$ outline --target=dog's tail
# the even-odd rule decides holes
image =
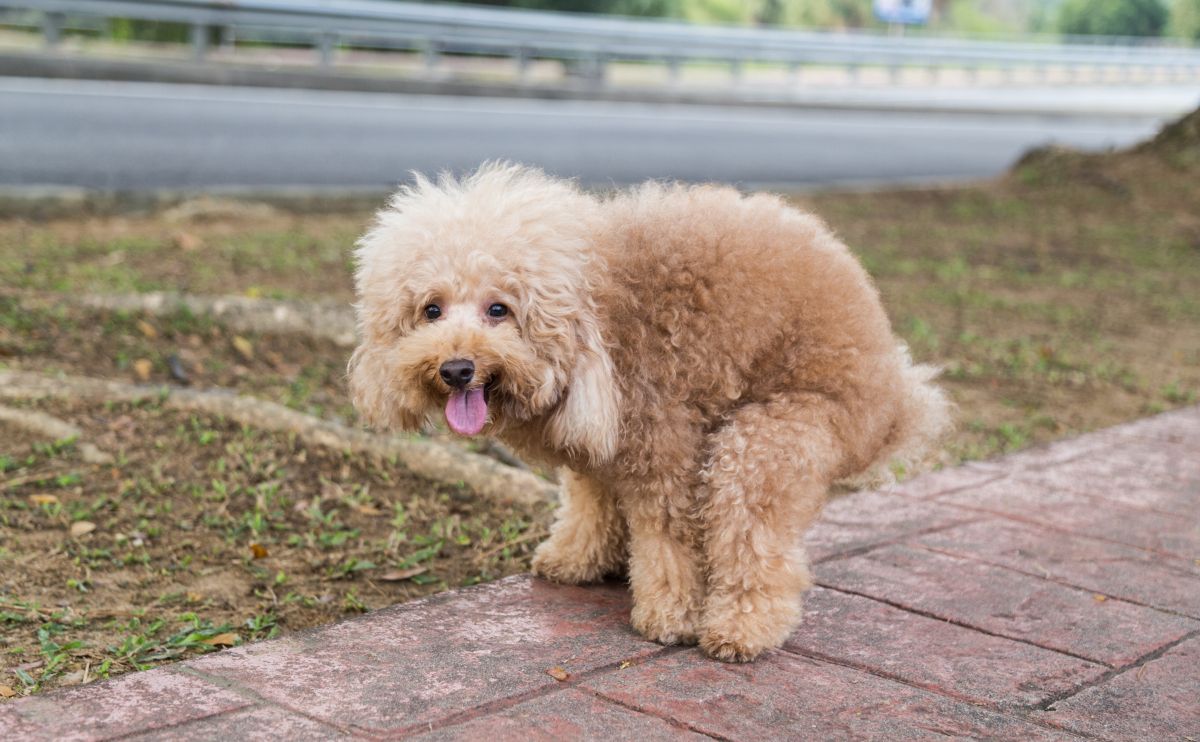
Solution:
[[[881,486],[893,483],[898,473],[910,474],[927,464],[930,456],[938,451],[939,445],[952,426],[953,404],[942,389],[932,383],[942,370],[938,367],[913,363],[908,347],[902,344],[898,350],[900,354],[902,389],[900,407],[895,423],[884,446],[876,458],[862,473],[841,481],[840,485],[856,489]]]

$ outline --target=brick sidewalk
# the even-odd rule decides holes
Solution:
[[[817,586],[807,595],[804,624],[783,648],[752,665],[726,665],[707,660],[694,649],[664,648],[640,639],[628,626],[629,598],[620,584],[571,589],[521,576],[378,611],[353,620],[167,667],[0,705],[0,739],[303,739],[421,737],[503,740],[599,738],[840,739],[923,739],[946,736],[1030,740],[1045,739],[1200,740],[1200,408],[1190,408],[995,461],[924,476],[886,493],[862,493],[834,501],[810,536]],[[565,681],[547,672],[565,668]]]

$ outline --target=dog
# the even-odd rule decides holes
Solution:
[[[744,195],[728,187],[646,184],[601,198],[530,167],[490,162],[462,179],[418,177],[396,194],[356,246],[357,318],[361,341],[350,359],[348,377],[352,400],[368,425],[417,431],[441,416],[455,434],[496,436],[526,458],[564,469],[562,498],[549,538],[536,549],[531,570],[549,580],[576,585],[626,573],[632,592],[631,624],[644,637],[665,644],[698,644],[709,657],[747,662],[784,641],[800,621],[802,592],[811,584],[802,534],[819,514],[832,482],[886,473],[890,461],[919,459],[949,424],[949,403],[932,381],[937,369],[914,364],[893,334],[875,286],[857,260],[820,220],[771,195]]]

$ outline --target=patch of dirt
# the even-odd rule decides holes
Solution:
[[[422,480],[386,461],[300,445],[289,435],[260,433],[216,419],[170,411],[151,404],[84,405],[55,402],[33,406],[83,427],[86,439],[115,454],[113,465],[87,465],[72,444],[55,444],[0,426],[5,442],[0,460],[0,528],[5,536],[0,549],[0,683],[27,692],[112,675],[241,642],[329,622],[347,614],[385,606],[444,589],[498,578],[525,570],[529,552],[545,534],[550,508],[494,504],[464,491]]]
[[[157,317],[136,313],[82,310],[62,303],[37,308],[12,296],[0,296],[0,361],[12,368],[39,371],[63,371],[85,376],[117,378],[127,381],[198,388],[223,387],[277,401],[302,412],[349,422],[356,417],[345,392],[345,371],[348,351],[331,342],[296,335],[237,333],[219,323],[183,312]]]

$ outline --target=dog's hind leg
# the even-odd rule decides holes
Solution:
[[[598,581],[606,575],[621,572],[625,564],[627,535],[624,518],[619,511],[615,496],[594,479],[568,470],[565,477],[562,498],[549,538],[538,547],[532,563],[533,574],[562,583],[575,584]]]
[[[700,645],[707,655],[726,661],[749,661],[766,649],[779,646],[800,621],[802,592],[811,584],[802,535],[821,510],[831,478],[843,458],[832,422],[839,410],[836,405],[820,395],[801,394],[744,406],[710,438],[710,457],[703,475],[707,491],[701,509],[708,580]]]

